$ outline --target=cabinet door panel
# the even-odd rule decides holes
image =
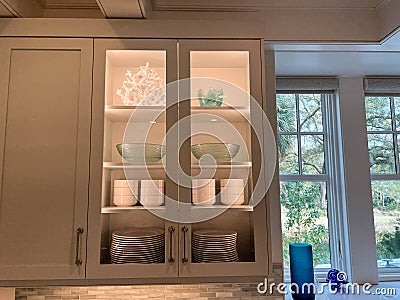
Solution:
[[[262,42],[257,40],[179,40],[179,73],[182,98],[191,100],[179,102],[179,119],[190,118],[190,124],[180,131],[181,152],[180,161],[182,169],[193,177],[185,185],[193,188],[179,187],[179,223],[192,223],[187,226],[186,239],[180,238],[180,255],[188,259],[180,260],[180,277],[210,277],[245,276],[262,278],[268,275],[269,265],[266,196],[259,192],[266,191],[264,174],[265,160],[261,151],[264,139],[262,134],[256,135],[255,128],[262,132],[263,101],[262,74]],[[206,173],[201,170],[199,157],[203,152],[215,157],[215,172]],[[229,145],[238,147],[236,151],[229,151],[228,158],[219,157]],[[213,163],[203,158],[204,169],[214,169]],[[202,230],[210,230],[205,235]]]
[[[143,182],[150,179],[146,164],[132,163],[131,168],[124,169],[121,157],[116,148],[117,143],[140,143],[144,142],[161,144],[168,129],[175,123],[178,114],[176,107],[165,112],[165,103],[158,106],[144,105],[140,108],[133,105],[125,106],[117,91],[123,84],[128,71],[135,74],[147,65],[159,76],[163,83],[174,82],[177,78],[177,40],[96,39],[94,43],[94,78],[93,87],[90,183],[89,199],[89,222],[87,278],[91,279],[112,278],[132,278],[136,279],[178,277],[177,252],[177,230],[171,236],[168,230],[171,225],[176,229],[177,225],[147,211],[139,205],[115,207],[115,179],[121,184],[126,179],[134,181],[141,185],[134,198],[145,204]],[[126,255],[120,255],[121,249],[125,251],[124,245],[121,246],[114,244],[113,232],[120,229],[133,227],[156,228],[165,230],[165,248],[163,260],[157,262],[141,263],[137,256],[147,258],[140,248]],[[164,180],[166,194],[177,199],[177,188],[167,177],[162,164],[155,163],[149,169],[153,180]],[[156,120],[149,119],[149,111],[160,111],[162,116]],[[166,168],[174,168],[169,161],[170,153],[166,152]],[[160,209],[156,212],[164,213],[171,208],[158,204]],[[152,125],[146,139],[142,139],[150,123]],[[173,93],[173,89],[169,88],[166,93]],[[167,138],[166,142],[169,146],[171,138]],[[125,128],[130,128],[128,135]],[[166,101],[173,97],[169,96]],[[119,258],[121,263],[117,263]]]
[[[4,136],[1,141],[4,145],[0,210],[0,280],[85,278],[84,267],[75,265],[76,254],[77,228],[82,227],[85,231],[80,238],[85,239],[88,192],[91,74],[91,44],[89,40],[37,40],[29,42],[25,40],[9,40],[4,42],[8,51],[1,57],[8,60],[5,64],[8,72],[8,94],[5,99],[6,106]],[[81,240],[79,252],[79,257],[85,257],[85,240]]]

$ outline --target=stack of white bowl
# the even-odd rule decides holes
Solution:
[[[196,205],[209,206],[214,204],[215,202],[215,179],[193,179],[192,182],[192,203]]]
[[[138,181],[136,180],[114,180],[113,197],[113,204],[117,206],[132,206],[136,204],[137,203],[138,187]]]
[[[164,204],[164,181],[162,180],[141,180],[141,190],[140,201],[142,205],[147,206],[160,206]]]
[[[221,179],[220,182],[221,203],[225,205],[240,205],[244,204],[244,187],[245,189],[244,180],[242,179]]]

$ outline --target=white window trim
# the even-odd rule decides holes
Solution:
[[[390,134],[395,136],[394,142],[395,152],[395,162],[396,174],[383,174],[371,173],[371,181],[383,181],[400,180],[400,162],[399,155],[400,149],[398,148],[397,135],[400,134],[399,128],[396,128],[396,121],[393,128],[392,126],[392,130],[378,131],[371,131],[367,130],[367,134]],[[379,88],[389,79],[374,80],[369,79],[369,82],[375,83],[375,88],[372,93],[367,91],[364,96],[364,102],[366,97],[376,96],[379,97],[400,97],[400,94],[396,93],[392,93],[391,89],[388,94],[388,91],[379,92]],[[379,281],[396,281],[400,280],[400,268],[378,268]],[[389,86],[393,89],[394,85],[397,89],[400,85],[400,79],[395,79],[389,82],[390,84]],[[395,113],[393,109],[393,100],[391,100],[391,115],[392,123],[395,119]],[[367,78],[364,83],[367,82],[368,87],[368,79]]]
[[[344,216],[345,208],[342,202],[337,199],[342,199],[342,181],[343,175],[341,171],[341,167],[337,168],[334,166],[342,166],[340,155],[340,143],[338,121],[337,94],[333,93],[329,90],[324,91],[320,90],[311,93],[326,94],[327,96],[323,102],[322,112],[324,117],[323,124],[323,133],[317,132],[299,132],[299,127],[296,132],[279,132],[279,135],[297,134],[297,136],[307,134],[323,134],[324,138],[325,158],[325,167],[327,174],[314,175],[294,174],[280,174],[280,182],[295,181],[305,181],[326,182],[329,202],[328,209],[328,213],[331,266],[344,271],[347,260],[345,248],[345,241],[345,230],[346,225]],[[314,276],[320,281],[325,281],[329,268],[314,268]],[[306,92],[298,91],[281,91],[280,94],[299,94],[310,93],[310,91]],[[286,267],[285,272],[285,282],[290,282],[290,272]]]
[[[378,283],[378,270],[376,260],[376,254],[375,237],[371,191],[371,178],[369,168],[369,156],[367,142],[364,91],[364,78],[361,76],[353,77],[341,77],[339,80],[339,89],[338,108],[340,119],[340,136],[341,148],[340,152],[343,174],[342,178],[343,196],[342,200],[344,209],[343,214],[344,218],[344,241],[346,241],[345,249],[343,259],[344,269],[349,276],[350,281],[360,283],[369,283],[374,284]]]

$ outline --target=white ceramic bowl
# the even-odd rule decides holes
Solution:
[[[121,188],[117,187],[115,188],[114,186],[114,196],[128,196],[137,195],[137,187],[135,192],[135,189],[133,194],[130,188]]]
[[[192,195],[200,195],[204,194],[211,195],[215,195],[215,187],[213,186],[209,186],[205,187],[196,189],[192,189]]]
[[[192,181],[192,194],[193,196],[200,195],[208,195],[215,196],[215,180],[213,179],[195,179],[193,180]]]
[[[114,188],[117,187],[122,188],[126,187],[129,188],[130,186],[134,187],[138,187],[138,180],[114,180]]]
[[[113,199],[113,204],[117,206],[132,206],[136,204],[137,203],[137,199],[133,196],[132,195],[130,196],[114,196]]]
[[[162,196],[164,192],[164,181],[162,180],[142,180],[141,183],[141,196],[142,198],[148,196]]]
[[[215,179],[193,179],[192,182],[192,188],[197,189],[209,186],[214,186],[215,188]]]
[[[240,205],[244,204],[244,194],[235,195],[229,194],[221,194],[221,203],[225,205]]]
[[[162,194],[160,195],[155,195],[157,196],[151,195],[144,195],[146,196],[141,195],[140,203],[143,205],[148,206],[159,206],[163,205],[164,201],[164,195]]]
[[[192,198],[192,203],[196,205],[206,206],[210,206],[214,204],[216,199],[215,198],[215,194],[199,194],[197,195],[193,195]]]

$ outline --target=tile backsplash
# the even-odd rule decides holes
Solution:
[[[281,300],[284,298],[278,295],[260,295],[257,291],[257,283],[250,283],[244,284],[195,284],[173,285],[148,285],[126,286],[107,286],[85,287],[52,287],[30,288],[20,288],[16,289],[16,300],[70,300],[74,299],[79,300],[94,300],[101,299],[105,300],[148,299],[189,299],[193,300],[222,299],[248,299],[254,300],[258,299]]]

